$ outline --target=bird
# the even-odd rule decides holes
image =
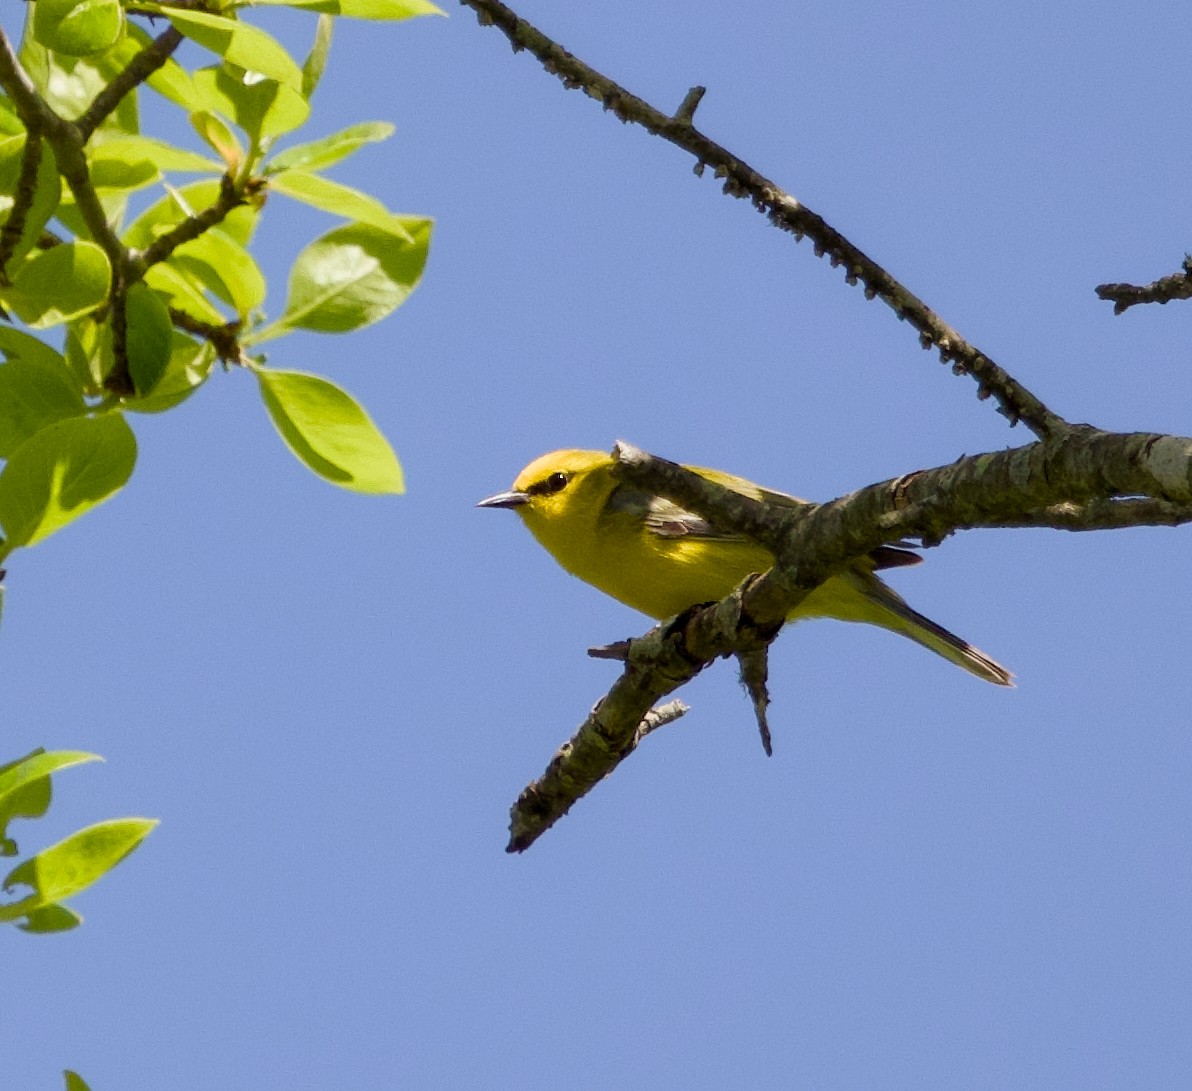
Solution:
[[[750,573],[767,571],[774,563],[773,553],[751,539],[718,528],[713,523],[669,500],[617,480],[613,455],[595,450],[562,449],[537,457],[518,474],[510,490],[480,500],[477,507],[514,510],[539,542],[566,571],[653,619],[671,618],[694,605],[724,598]],[[858,559],[814,589],[788,613],[787,624],[816,616],[871,624],[905,636],[987,682],[1012,687],[1012,673],[984,653],[913,609],[874,573],[880,570],[917,564],[923,558],[906,548],[885,545]],[[810,503],[719,470],[687,465],[687,470],[750,498],[789,508]]]

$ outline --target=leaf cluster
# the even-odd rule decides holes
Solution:
[[[312,48],[301,63],[267,32],[242,18],[251,9],[281,5],[281,0],[138,2],[123,0],[32,0],[19,50],[0,32],[0,312],[0,460],[0,564],[16,548],[33,545],[123,488],[138,454],[127,413],[169,411],[191,397],[217,370],[243,366],[255,375],[263,407],[287,446],[312,471],[341,487],[368,493],[397,493],[403,489],[401,468],[388,442],[355,399],[325,377],[269,366],[258,346],[296,330],[343,334],[375,323],[401,305],[418,284],[427,259],[432,221],[391,211],[381,200],[326,177],[325,170],[394,132],[387,122],[362,122],[310,142],[277,146],[304,126],[330,49],[334,16],[394,21],[438,12],[427,0],[286,0],[285,5],[316,14]],[[252,255],[252,240],[268,198],[273,193],[327,212],[343,221],[300,251],[290,270],[284,308],[272,318],[265,314],[266,278]],[[185,112],[205,151],[199,152],[142,133],[138,96],[147,90]],[[187,39],[215,61],[189,72],[173,56]]]

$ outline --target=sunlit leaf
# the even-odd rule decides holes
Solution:
[[[253,141],[258,143],[300,127],[309,117],[309,104],[299,91],[279,81],[260,77],[255,73],[224,65],[202,69],[194,74],[194,85],[211,109],[233,120]]]
[[[81,891],[96,881],[134,851],[157,824],[156,820],[141,818],[125,818],[104,821],[82,829],[24,861],[11,871],[4,881],[4,890],[12,891],[18,884],[31,887],[35,893],[37,906],[57,903]]]
[[[254,6],[285,6],[334,15],[372,20],[403,20],[418,16],[437,14],[442,15],[443,11],[427,0],[252,0]]]
[[[104,380],[111,371],[114,364],[110,323],[96,320],[93,316],[83,316],[68,323],[65,350],[66,363],[76,382],[89,394],[97,395],[102,392]]]
[[[367,493],[401,493],[404,487],[401,468],[388,442],[372,422],[363,408],[343,390],[322,377],[304,373],[261,368],[256,370],[263,400],[274,424],[293,453],[315,473],[344,488]]]
[[[98,755],[80,751],[59,751],[49,752],[38,750],[24,758],[0,767],[0,855],[13,856],[18,851],[16,843],[7,837],[7,825],[15,818],[35,818],[44,815],[50,803],[52,790],[50,777],[53,773],[78,764],[102,760]]]
[[[125,485],[136,462],[136,444],[131,430],[119,413],[95,417],[82,417],[59,421],[40,430],[14,450],[0,474],[0,521],[7,538],[0,550],[0,556],[19,546],[35,544],[115,494]]]
[[[224,16],[202,11],[183,10],[154,3],[143,3],[138,6],[143,10],[165,15],[178,30],[193,41],[239,67],[256,72],[287,85],[299,92],[302,85],[302,71],[281,44],[259,28]]]
[[[122,52],[123,41],[105,53],[89,58],[72,57],[50,52],[33,37],[27,35],[21,46],[20,59],[39,92],[54,111],[69,120],[77,119],[123,65],[113,66],[109,57]],[[138,132],[138,113],[135,95],[126,95],[100,127],[105,132]]]
[[[311,50],[303,64],[302,71],[303,78],[301,92],[305,99],[310,99],[322,77],[332,41],[334,20],[330,15],[322,14],[317,19],[315,40]]]
[[[160,140],[138,135],[111,137],[89,149],[88,160],[93,170],[97,164],[115,160],[130,162],[146,161],[161,171],[222,173],[225,167],[218,161]]]
[[[285,312],[274,324],[257,332],[254,344],[295,327],[326,332],[348,332],[378,321],[403,303],[420,280],[428,254],[431,220],[403,216],[402,222],[414,240],[411,244],[389,232],[365,224],[351,224],[328,233],[302,251],[292,269]]]
[[[368,143],[378,142],[389,138],[394,133],[394,126],[386,122],[363,122],[315,141],[287,148],[272,158],[267,169],[269,173],[291,170],[313,171],[324,169],[346,158]]]
[[[298,170],[289,170],[273,175],[269,184],[271,189],[323,210],[396,235],[411,246],[415,241],[406,228],[405,219],[391,212],[377,199],[367,194],[318,175]]]
[[[0,458],[7,458],[21,444],[42,428],[56,421],[84,414],[88,410],[80,387],[66,365],[65,359],[55,353],[56,359],[50,364],[39,358],[10,358],[0,366]],[[19,332],[0,328],[0,346],[5,337]]]
[[[247,250],[229,236],[215,228],[178,247],[170,259],[170,264],[189,274],[218,298],[235,308],[239,316],[244,318],[263,303],[266,291],[266,283],[263,275]]]
[[[144,413],[156,413],[172,409],[186,399],[205,382],[210,375],[216,356],[215,350],[208,342],[199,342],[177,330],[173,330],[172,349],[164,374],[150,396],[126,401],[125,406],[128,410]]]
[[[52,326],[94,309],[106,300],[110,286],[111,268],[106,255],[98,245],[85,241],[59,246],[32,254],[16,271],[10,288],[0,290],[0,294],[26,325],[35,328]]]
[[[207,110],[191,112],[189,119],[193,127],[203,141],[209,145],[221,158],[228,171],[236,172],[244,159],[244,150],[235,134],[219,115]]]
[[[151,267],[145,274],[145,283],[166,297],[168,306],[175,308],[200,321],[216,325],[223,324],[227,319],[208,299],[201,284],[190,274],[175,266],[170,259]]]
[[[124,12],[118,0],[38,0],[34,10],[33,31],[38,41],[49,49],[62,54],[79,57],[103,52],[113,45],[119,38],[124,26]]]

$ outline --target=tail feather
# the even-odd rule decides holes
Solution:
[[[869,601],[882,609],[889,619],[875,622],[883,627],[907,637],[980,678],[997,685],[1014,686],[1012,673],[975,647],[913,609],[892,589],[875,577],[863,580],[862,592]]]

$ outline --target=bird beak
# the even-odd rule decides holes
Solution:
[[[475,506],[483,508],[516,508],[529,502],[530,498],[529,494],[519,491],[508,491],[493,495],[478,502]]]

